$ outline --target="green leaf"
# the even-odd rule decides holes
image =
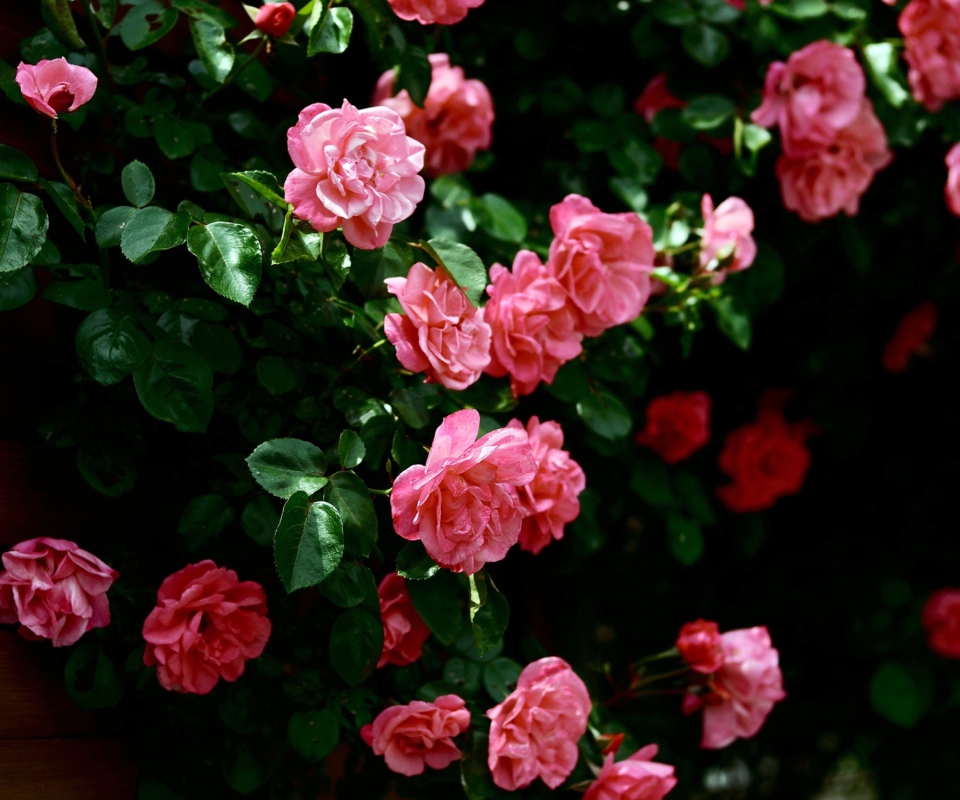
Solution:
[[[341,433],[338,446],[341,466],[345,470],[351,470],[358,466],[363,460],[365,453],[365,447],[358,434],[351,430],[346,430]]]
[[[528,230],[526,221],[522,215],[509,201],[499,195],[487,193],[480,198],[487,216],[487,222],[484,226],[484,230],[490,235],[497,239],[517,244],[522,243],[526,237]]]
[[[355,250],[352,259],[351,276],[366,298],[387,296],[384,280],[390,277],[405,277],[415,260],[410,247],[402,243],[389,241],[383,248],[372,250]]]
[[[613,440],[620,439],[628,435],[632,427],[632,419],[629,411],[618,398],[606,392],[599,392],[589,394],[577,403],[576,408],[578,415],[590,430],[603,438]]]
[[[88,316],[78,328],[76,336],[76,348],[81,364],[92,377],[103,385],[116,384],[139,367],[151,354],[151,345],[134,318],[109,309],[101,309]]]
[[[716,67],[726,59],[730,51],[730,43],[728,37],[722,32],[713,26],[701,23],[684,28],[681,37],[681,42],[684,49],[694,60],[706,67]]]
[[[168,340],[155,342],[152,354],[134,373],[135,387],[141,403],[151,415],[161,420],[173,423],[177,429],[183,432],[203,432],[210,420],[214,406],[212,390],[213,377],[211,368],[198,352],[185,344]]]
[[[34,298],[37,288],[37,282],[32,268],[25,267],[18,270],[0,275],[0,312],[13,310],[26,304]]]
[[[658,459],[645,458],[636,460],[630,479],[630,489],[649,505],[667,507],[673,505],[675,501],[669,472],[663,462]]]
[[[378,521],[369,490],[360,478],[352,472],[344,471],[334,473],[324,491],[324,499],[336,507],[343,521],[345,547],[346,551],[368,557],[378,538]]]
[[[117,11],[117,5],[116,0],[93,0],[94,13],[97,19],[104,28],[109,29],[112,27]]]
[[[311,503],[306,492],[295,492],[285,504],[276,533],[274,543],[276,566],[287,593],[319,584],[337,568],[343,555],[343,529],[339,515],[334,507],[324,501]]]
[[[36,182],[38,178],[37,168],[32,160],[26,155],[15,148],[0,143],[0,178],[16,180],[32,183]]]
[[[121,181],[124,194],[129,203],[137,208],[141,208],[148,205],[154,197],[155,191],[155,180],[150,168],[138,159],[124,166],[121,176]]]
[[[467,297],[473,305],[479,307],[480,301],[488,282],[487,272],[482,261],[476,253],[466,245],[441,239],[433,239],[421,243],[450,276],[463,290]]]
[[[406,90],[414,104],[422,108],[429,90],[432,80],[432,68],[427,55],[423,49],[416,47],[406,47],[401,54],[395,77],[394,88],[395,93]]]
[[[697,22],[697,16],[688,0],[662,0],[652,7],[653,14],[656,19],[666,25],[677,27],[683,27],[691,25]]]
[[[501,643],[509,622],[510,610],[506,597],[497,590],[484,569],[477,573],[469,576],[470,594],[470,617],[475,640],[481,656],[486,652]]]
[[[269,72],[259,61],[253,60],[248,63],[236,78],[236,84],[244,91],[259,102],[266,102],[273,93],[274,84]]]
[[[772,12],[793,20],[806,20],[824,16],[829,12],[830,8],[824,0],[781,0],[768,9]]]
[[[500,703],[507,697],[515,686],[523,667],[511,658],[499,657],[484,665],[483,676],[483,685],[488,694],[495,703]]]
[[[408,582],[407,587],[415,607],[423,620],[440,642],[448,646],[458,638],[462,625],[461,604],[463,595],[456,577],[447,571],[442,570],[427,580],[417,580]]]
[[[674,480],[678,502],[680,509],[702,525],[713,525],[716,520],[715,515],[708,496],[697,476],[688,472],[680,472],[675,475]]]
[[[870,682],[870,699],[874,710],[888,721],[905,728],[913,728],[929,709],[933,693],[933,685],[929,675],[894,661],[885,661],[876,672]]]
[[[133,215],[137,213],[138,209],[130,206],[120,206],[109,209],[98,218],[95,231],[95,237],[99,247],[104,248],[120,245],[124,229]]]
[[[96,436],[91,436],[78,447],[76,462],[78,469],[84,479],[97,491],[110,497],[117,497],[132,489],[135,484],[137,472],[137,464],[134,456],[118,432],[101,429]]]
[[[247,741],[242,740],[237,744],[232,746],[221,762],[221,767],[224,778],[230,787],[239,794],[247,795],[255,791],[265,784],[270,776],[269,765],[265,763],[263,758],[251,748]]]
[[[71,189],[65,184],[40,178],[39,183],[47,192],[51,199],[77,233],[80,235],[81,239],[85,239],[85,227],[78,210],[76,199]]]
[[[717,316],[718,328],[738,347],[743,350],[749,350],[752,336],[752,327],[750,317],[739,308],[733,296],[725,295],[713,301],[713,307]]]
[[[46,238],[49,222],[47,215],[39,198],[32,194],[19,192],[12,184],[0,184],[0,273],[16,271],[27,265],[39,252]]]
[[[104,654],[98,640],[94,638],[85,638],[75,648],[64,666],[64,681],[67,693],[72,701],[83,710],[91,711],[112,707],[121,701],[122,689],[113,663]],[[92,679],[90,676],[92,665]]]
[[[162,115],[154,118],[153,133],[158,145],[165,156],[171,160],[188,156],[196,150],[197,140],[193,131],[178,118],[168,115]]]
[[[308,442],[291,438],[282,438],[266,442],[257,447],[246,461],[254,478],[261,487],[275,496],[287,499],[298,492],[311,495],[325,486],[329,480],[324,475],[328,463],[321,449]]]
[[[81,50],[86,48],[86,44],[80,36],[74,19],[68,4],[70,0],[41,0],[41,6],[43,19],[57,38],[66,45],[73,49]]]
[[[294,390],[298,384],[297,376],[286,359],[275,356],[266,356],[258,361],[256,368],[256,373],[258,380],[271,394],[282,395]]]
[[[56,281],[49,284],[43,292],[44,299],[74,308],[87,311],[93,311],[107,308],[111,302],[110,295],[99,280],[91,279]]]
[[[699,523],[672,512],[667,516],[667,525],[668,541],[671,552],[682,564],[689,566],[696,562],[702,556],[704,548],[704,542]]]
[[[353,28],[353,15],[350,9],[342,7],[327,8],[319,24],[313,27],[308,38],[307,53],[308,57],[323,53],[341,54],[347,49]]]
[[[268,546],[272,545],[274,533],[280,521],[280,515],[268,497],[261,495],[252,499],[245,507],[241,515],[241,524],[245,533],[258,544],[262,546]]]
[[[336,746],[339,740],[340,728],[338,719],[330,710],[295,712],[290,718],[287,729],[287,738],[296,753],[308,761],[317,762],[326,757]]]
[[[239,180],[270,201],[285,209],[288,205],[283,195],[283,191],[276,177],[272,173],[260,170],[250,170],[242,172],[225,173],[226,176]]]
[[[119,25],[120,36],[125,46],[130,50],[137,50],[147,47],[163,38],[174,26],[178,19],[178,12],[172,8],[167,8],[157,0],[141,0],[135,5],[129,9]]]
[[[358,685],[373,673],[383,649],[383,629],[379,611],[375,613],[363,607],[357,607],[348,610],[341,614],[333,625],[330,638],[330,657],[333,667],[343,680],[352,686]]]
[[[230,29],[238,26],[238,21],[230,14],[220,9],[213,3],[202,0],[170,0],[171,5],[189,16],[199,20],[206,20],[225,29]]]
[[[178,534],[183,537],[189,550],[196,551],[214,537],[235,520],[235,512],[226,499],[218,495],[210,494],[196,497],[188,503],[178,523]]]
[[[319,588],[320,593],[336,605],[342,608],[351,608],[365,603],[371,610],[379,611],[379,601],[377,585],[372,572],[363,565],[347,561],[342,561],[338,567]]]
[[[732,118],[736,110],[736,105],[729,99],[721,95],[711,94],[695,96],[681,112],[681,117],[688,125],[696,130],[705,131],[714,130]]]
[[[898,67],[897,48],[891,42],[878,42],[863,46],[863,53],[870,76],[874,83],[891,105],[896,108],[902,107],[910,98],[910,93],[907,88]]]
[[[408,580],[422,581],[431,578],[441,569],[427,553],[421,541],[413,541],[405,545],[398,554],[396,564],[398,574]]]
[[[230,374],[235,374],[242,364],[242,352],[235,336],[225,325],[212,325],[201,322],[195,328],[190,344],[200,352],[215,371]]]
[[[189,22],[190,31],[198,54],[209,76],[218,83],[222,84],[230,73],[233,67],[235,56],[234,49],[226,40],[225,30],[220,25],[205,19],[191,18]]]
[[[260,242],[250,229],[237,223],[219,221],[191,227],[187,235],[187,247],[198,259],[203,278],[210,287],[223,296],[245,306],[250,305],[260,284],[262,267],[262,254]]]
[[[183,212],[172,213],[155,205],[137,210],[128,220],[121,231],[121,251],[133,263],[139,263],[152,253],[176,247],[184,243],[190,221],[189,216]]]

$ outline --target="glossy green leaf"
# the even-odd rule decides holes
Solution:
[[[354,472],[345,471],[332,474],[324,492],[324,499],[336,507],[342,519],[345,547],[347,551],[365,557],[369,556],[378,538],[378,521],[369,490],[360,478]]]
[[[44,20],[58,39],[72,49],[86,49],[86,44],[80,36],[69,5],[69,0],[41,0],[42,15]]]
[[[139,160],[135,160],[125,166],[121,175],[121,181],[124,194],[129,203],[137,208],[141,208],[148,205],[154,197],[155,191],[155,179],[149,167]]]
[[[111,385],[117,383],[135,370],[151,355],[151,343],[133,318],[109,309],[103,309],[94,312],[81,323],[76,333],[76,348],[81,364],[92,377],[103,385]]]
[[[340,727],[337,717],[330,710],[299,711],[292,715],[287,726],[287,739],[297,754],[308,761],[317,762],[324,758],[332,751],[339,741]]]
[[[209,76],[218,83],[222,84],[230,73],[234,64],[235,55],[233,47],[226,40],[226,35],[223,27],[206,19],[191,18],[189,22],[190,31],[198,54]]]
[[[297,492],[285,503],[275,537],[274,547],[277,570],[287,593],[319,584],[337,568],[343,555],[343,530],[339,515],[334,507],[324,501],[311,503],[306,492]]]
[[[402,51],[396,73],[394,88],[395,93],[406,90],[416,106],[423,107],[427,95],[432,81],[432,69],[426,52],[422,48],[408,46]]]
[[[15,148],[0,143],[0,178],[35,183],[38,178],[37,168],[32,160],[25,154]]]
[[[0,184],[0,273],[11,272],[20,269],[30,263],[40,250],[46,238],[49,222],[47,215],[39,198],[32,194],[19,192],[13,184]]]
[[[68,695],[75,704],[86,711],[93,711],[111,707],[120,702],[122,695],[122,688],[114,665],[104,653],[98,640],[88,637],[80,642],[72,651],[64,667],[64,681]],[[92,681],[90,676],[92,666]]]
[[[49,197],[61,212],[74,230],[80,235],[81,239],[85,239],[85,228],[84,223],[80,216],[76,199],[71,189],[64,183],[53,181],[48,181],[41,177],[38,182],[47,192]]]
[[[189,550],[196,551],[221,532],[234,521],[236,516],[234,511],[225,498],[214,494],[209,494],[196,497],[187,504],[178,522],[178,533],[184,540]]]
[[[99,247],[104,248],[120,245],[124,229],[133,215],[137,213],[138,209],[130,206],[120,206],[109,209],[98,218],[95,231],[95,237]]]
[[[101,25],[108,30],[112,27],[117,11],[117,0],[91,0],[95,16]]]
[[[201,353],[215,371],[231,375],[237,372],[242,364],[242,351],[235,335],[225,325],[213,325],[201,322],[195,328],[190,344]]]
[[[749,350],[752,336],[752,327],[750,318],[745,312],[741,310],[737,302],[732,296],[727,295],[721,297],[714,301],[713,306],[717,316],[718,328],[738,347],[743,350]]]
[[[322,15],[319,23],[313,27],[308,38],[307,53],[309,57],[322,53],[329,53],[336,54],[343,53],[348,47],[353,27],[353,15],[350,9],[343,7],[327,8],[326,13]]]
[[[310,495],[318,491],[327,484],[328,480],[325,476],[327,461],[321,449],[308,442],[291,438],[282,438],[266,442],[257,447],[247,459],[247,463],[254,478],[262,488],[276,496],[286,499],[299,492]]]
[[[668,542],[671,553],[684,565],[689,566],[696,562],[702,556],[704,548],[704,542],[699,523],[675,513],[671,512],[667,519]]]
[[[250,170],[242,172],[226,173],[230,178],[239,180],[270,201],[286,209],[287,203],[283,195],[283,190],[276,177],[272,173],[260,170]]]
[[[355,607],[342,613],[335,622],[331,632],[329,650],[330,658],[334,668],[343,680],[353,687],[360,684],[373,673],[383,648],[383,628],[380,615],[363,607]]]
[[[125,46],[132,51],[148,47],[163,38],[175,25],[179,16],[175,9],[166,7],[157,0],[140,0],[137,4],[128,9],[119,26],[120,36]]]
[[[588,395],[579,401],[576,406],[577,413],[589,429],[603,438],[613,440],[624,438],[628,435],[632,427],[632,419],[629,411],[619,399],[606,392],[596,392]]]
[[[344,470],[351,470],[358,466],[362,461],[365,454],[365,446],[357,433],[351,430],[342,431],[339,441],[338,447],[341,466]]]
[[[171,160],[185,157],[193,153],[197,146],[197,140],[193,130],[177,118],[169,115],[162,115],[154,118],[153,133],[158,145],[165,156]]]
[[[695,130],[708,131],[715,129],[732,118],[736,110],[736,106],[731,100],[721,95],[709,94],[693,97],[681,112],[682,119]]]
[[[47,286],[43,293],[44,299],[74,308],[86,311],[94,311],[107,308],[111,303],[110,295],[99,280],[91,279],[55,281]]]
[[[494,647],[501,643],[509,622],[510,611],[507,599],[496,588],[484,570],[469,576],[470,590],[470,618],[476,644],[481,656]]]
[[[870,684],[870,699],[874,710],[888,721],[905,728],[913,728],[921,719],[929,708],[932,699],[933,687],[929,676],[919,670],[894,661],[885,661],[872,677]]]
[[[376,581],[371,570],[361,564],[342,560],[337,569],[324,581],[319,590],[322,595],[341,608],[351,608],[359,605],[365,604],[373,610],[379,610],[379,599]]]
[[[432,239],[424,244],[430,253],[461,288],[474,306],[479,306],[481,298],[488,282],[487,272],[482,261],[476,253],[466,245],[441,239]]]
[[[32,267],[25,267],[16,271],[0,274],[0,312],[13,310],[26,304],[34,298],[37,288],[37,282]]]
[[[158,419],[173,423],[177,429],[183,432],[204,432],[212,415],[214,405],[212,390],[213,376],[211,368],[196,350],[179,342],[162,340],[155,343],[152,354],[134,373],[136,391],[143,406],[150,414]]]
[[[868,73],[874,83],[891,105],[896,108],[900,108],[910,100],[910,93],[899,70],[897,49],[892,42],[876,42],[864,46],[862,51],[866,62]]]
[[[286,359],[275,356],[267,356],[257,361],[256,370],[257,380],[273,395],[282,395],[293,391],[297,386],[297,376]]]
[[[711,25],[701,23],[684,28],[681,37],[681,42],[684,49],[694,60],[706,67],[715,67],[724,61],[730,53],[730,42],[726,34]]]
[[[252,302],[260,283],[262,267],[262,254],[260,242],[250,229],[237,223],[219,221],[191,227],[187,235],[187,247],[198,259],[203,278],[212,289],[227,298],[246,306]]]
[[[396,565],[398,574],[409,580],[427,580],[436,574],[441,569],[427,553],[421,541],[414,541],[406,544],[401,550],[397,557]]]
[[[272,545],[274,534],[280,520],[280,516],[270,499],[264,495],[260,495],[248,502],[241,515],[241,524],[245,533],[258,544],[262,546],[268,546]]]
[[[136,211],[121,228],[121,252],[133,263],[139,263],[152,253],[176,247],[185,242],[190,219],[185,212],[172,213],[156,206],[149,206]]]
[[[462,611],[463,593],[455,576],[447,571],[441,570],[427,580],[408,581],[407,587],[414,605],[421,617],[439,641],[446,645],[453,643],[459,636],[462,625]]]
[[[525,218],[509,201],[499,195],[487,193],[480,198],[487,216],[487,221],[483,228],[492,236],[498,239],[516,244],[522,243],[527,235],[527,224]]]
[[[498,657],[483,666],[483,685],[488,694],[495,703],[500,703],[508,696],[515,686],[523,667],[512,659],[504,657]]]

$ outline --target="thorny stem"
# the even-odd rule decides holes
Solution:
[[[83,197],[76,183],[63,166],[59,153],[57,135],[57,120],[53,118],[51,132],[51,144],[54,160],[60,174],[71,190],[80,204],[89,211],[92,211],[92,205],[89,200]]]

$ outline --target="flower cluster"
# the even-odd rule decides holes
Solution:
[[[914,98],[932,112],[938,112],[946,102],[960,97],[960,14],[960,7],[950,0],[911,0],[903,9],[899,18],[899,28],[904,37],[905,57],[909,66],[908,79]]]

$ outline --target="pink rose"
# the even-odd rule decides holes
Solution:
[[[477,440],[481,416],[476,410],[466,409],[447,416],[437,430],[425,466],[415,465],[400,473],[393,485],[391,508],[395,531],[404,539],[422,541],[427,552],[435,562],[454,572],[477,573],[486,563],[502,560],[518,539],[524,512],[515,488],[531,482],[538,471],[526,432],[510,428],[494,430]]]
[[[485,0],[388,0],[394,12],[402,19],[409,21],[415,20],[424,25],[436,23],[444,25],[452,25],[464,19],[470,9],[480,7]]]
[[[516,689],[500,704],[486,712],[491,721],[488,757],[488,765],[496,785],[507,791],[516,791],[527,787],[539,776],[551,790],[559,787],[575,768],[578,758],[577,743],[586,730],[591,709],[591,701],[585,685],[564,660],[556,657],[547,657],[531,663],[521,672]]]
[[[382,654],[377,665],[378,669],[389,663],[398,666],[405,666],[413,663],[421,657],[423,643],[430,637],[430,631],[417,612],[407,589],[405,579],[393,571],[385,576],[378,588],[380,612],[384,630],[384,641]]]
[[[705,674],[716,672],[724,663],[722,642],[717,623],[699,619],[693,622],[686,623],[681,629],[676,644],[681,656],[693,670]]]
[[[921,619],[922,625],[928,636],[928,645],[933,652],[945,658],[960,659],[960,589],[942,588],[930,595],[924,605]]]
[[[704,229],[699,263],[704,270],[712,270],[715,284],[723,283],[727,273],[744,270],[752,264],[756,256],[757,248],[751,234],[754,228],[754,215],[748,204],[739,197],[728,197],[715,210],[710,194],[704,194],[701,203]]]
[[[435,702],[413,701],[407,705],[392,706],[381,712],[372,724],[364,725],[360,732],[362,738],[378,756],[383,755],[387,765],[392,771],[407,776],[421,775],[426,768],[443,769],[461,757],[461,752],[452,740],[469,728],[471,715],[463,699],[453,694],[437,697]]]
[[[783,155],[777,160],[776,171],[785,208],[797,212],[804,221],[813,222],[833,216],[843,211],[850,216],[857,215],[860,198],[870,185],[876,172],[889,164],[893,156],[888,148],[885,132],[868,99],[863,99],[860,114],[849,126],[837,132],[834,143],[809,156],[793,158]]]
[[[487,289],[490,299],[484,308],[484,318],[492,330],[491,361],[485,372],[497,377],[510,373],[513,397],[532,393],[541,381],[551,384],[560,366],[581,354],[583,336],[578,327],[578,316],[563,287],[535,253],[523,250],[517,253],[511,270],[495,264],[490,270],[491,284]]]
[[[258,9],[254,21],[255,27],[273,37],[283,37],[289,30],[296,16],[297,10],[291,2],[267,2]]]
[[[328,232],[342,226],[346,240],[360,249],[376,249],[386,244],[395,224],[410,217],[423,197],[425,184],[419,173],[423,169],[424,146],[406,135],[402,119],[391,109],[377,107],[360,110],[345,100],[339,110],[322,103],[313,104],[301,111],[297,124],[287,132],[288,150],[295,167],[286,178],[284,189],[286,200],[294,205],[296,217],[308,221],[317,231]]]
[[[538,467],[535,479],[519,489],[520,500],[528,514],[523,520],[519,541],[521,549],[537,554],[553,540],[563,538],[565,524],[576,519],[580,511],[578,496],[584,489],[586,484],[584,472],[577,462],[570,458],[569,452],[562,449],[564,437],[560,424],[550,421],[541,423],[536,416],[529,418],[526,430]],[[520,430],[524,429],[520,421],[514,418],[506,427]]]
[[[474,307],[460,288],[442,269],[432,270],[421,263],[414,263],[406,278],[390,278],[385,281],[389,292],[397,297],[406,314],[389,313],[384,320],[385,336],[396,348],[398,358],[403,366],[412,372],[426,374],[425,382],[437,382],[450,389],[462,390],[475,383],[490,362],[491,328],[484,320],[484,311]]]
[[[56,120],[61,113],[73,112],[91,100],[95,93],[98,82],[96,75],[85,67],[71,64],[63,57],[51,60],[41,60],[35,65],[29,65],[22,62],[17,67],[15,80],[19,86],[23,97],[35,111]]]
[[[3,570],[0,574],[0,623],[20,623],[23,627],[20,632],[51,641],[54,647],[73,645],[86,631],[107,626],[110,621],[110,611],[106,593],[119,574],[100,559],[67,540],[42,537],[19,543],[2,556]]]
[[[266,598],[262,586],[254,581],[239,582],[236,572],[216,565],[212,560],[189,565],[167,577],[158,589],[157,604],[143,623],[143,634],[146,644],[144,663],[149,666],[156,664],[158,681],[166,690],[203,695],[209,693],[221,678],[230,682],[236,681],[244,671],[246,661],[261,656],[271,632],[271,623],[267,617]]]
[[[945,196],[946,202],[951,212],[956,216],[960,216],[960,144],[955,144],[948,153],[945,160],[948,170],[947,182],[945,186]]]
[[[423,108],[416,106],[405,89],[394,97],[395,72],[391,70],[384,73],[377,83],[372,103],[394,109],[404,121],[408,135],[426,146],[425,174],[432,176],[462,172],[470,167],[478,151],[488,149],[492,139],[491,129],[494,119],[494,109],[490,92],[482,82],[474,79],[466,80],[463,68],[450,66],[449,56],[445,54],[433,54],[428,57],[433,68],[431,82]]]
[[[865,90],[865,78],[852,50],[820,39],[793,53],[786,62],[775,62],[768,67],[762,104],[752,114],[753,122],[764,127],[779,126],[784,154],[790,157],[809,155],[833,143],[838,130],[849,126],[860,113]]]
[[[580,328],[585,336],[599,336],[605,329],[634,320],[642,311],[650,292],[650,277],[655,257],[651,228],[634,213],[607,214],[602,212],[586,198],[572,194],[550,209],[550,219],[555,238],[551,245],[548,266],[564,288],[580,316]]]
[[[652,761],[658,751],[657,745],[648,745],[635,753],[624,761],[615,762],[613,753],[607,755],[603,767],[583,797],[583,800],[660,800],[673,789],[678,780],[674,777],[675,767]]]
[[[911,0],[903,10],[899,18],[899,27],[904,37],[905,57],[909,65],[908,78],[914,98],[932,112],[939,111],[945,102],[960,97],[960,4],[954,0]]]

